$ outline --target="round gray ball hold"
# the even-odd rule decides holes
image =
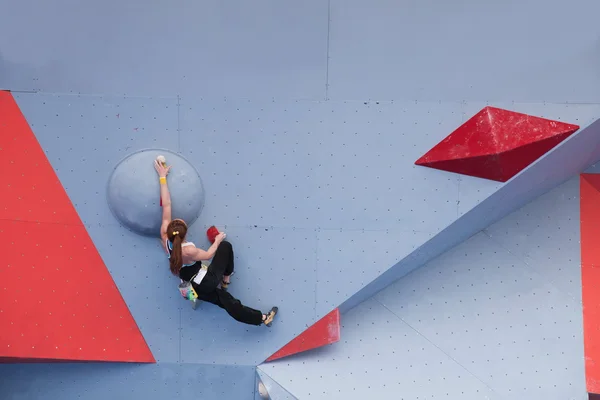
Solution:
[[[172,219],[181,218],[190,226],[198,217],[203,209],[205,197],[202,181],[198,172],[186,159],[175,153],[165,150],[151,149],[135,152],[118,163],[109,178],[107,192],[107,201],[112,213],[119,222],[131,230],[145,236],[159,237],[162,218],[162,208],[160,204],[160,187],[159,178],[153,164],[159,155],[164,156],[171,167],[167,178],[172,206]]]

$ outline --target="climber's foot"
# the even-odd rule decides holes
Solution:
[[[278,307],[273,307],[269,312],[267,315],[263,314],[263,323],[268,327],[270,327],[278,311]]]

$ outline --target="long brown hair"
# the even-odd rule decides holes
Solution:
[[[167,236],[169,240],[172,244],[172,250],[170,258],[170,269],[173,275],[178,276],[183,264],[182,257],[182,243],[184,240],[187,233],[187,227],[185,223],[181,220],[176,219],[170,222],[167,228]]]

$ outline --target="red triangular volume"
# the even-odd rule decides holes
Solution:
[[[72,212],[73,206],[66,195],[56,196],[56,190],[58,186],[63,193],[62,187],[51,165],[47,160],[43,151],[9,91],[0,91],[0,165],[5,175],[0,186],[3,200],[0,209],[0,219],[76,224],[80,223],[77,213]]]
[[[45,361],[97,361],[156,362],[127,306],[63,187],[12,96],[9,92],[0,91],[0,167],[3,172],[2,187],[3,205],[0,217],[0,250],[3,256],[0,262],[0,360]]]
[[[466,175],[504,182],[510,179],[578,130],[579,126],[492,107],[485,107],[444,139],[418,160],[415,164]]]
[[[271,361],[305,351],[334,343],[340,340],[340,318],[339,309],[335,309],[310,327],[267,359],[266,362]]]
[[[580,226],[581,272],[583,323],[583,334],[586,384],[588,393],[600,393],[600,329],[600,292],[597,285],[600,281],[600,249],[597,244],[600,237],[600,174],[580,174]]]

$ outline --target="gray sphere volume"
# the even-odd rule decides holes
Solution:
[[[203,209],[205,196],[201,178],[199,174],[192,164],[181,156],[168,150],[158,149],[150,149],[136,152],[125,158],[115,167],[108,181],[107,200],[112,213],[119,222],[131,230],[142,235],[158,237],[162,218],[162,208],[160,204],[160,187],[159,178],[153,164],[159,155],[165,156],[168,165],[172,166],[167,178],[172,204],[172,218],[182,218],[189,226],[197,219]]]

